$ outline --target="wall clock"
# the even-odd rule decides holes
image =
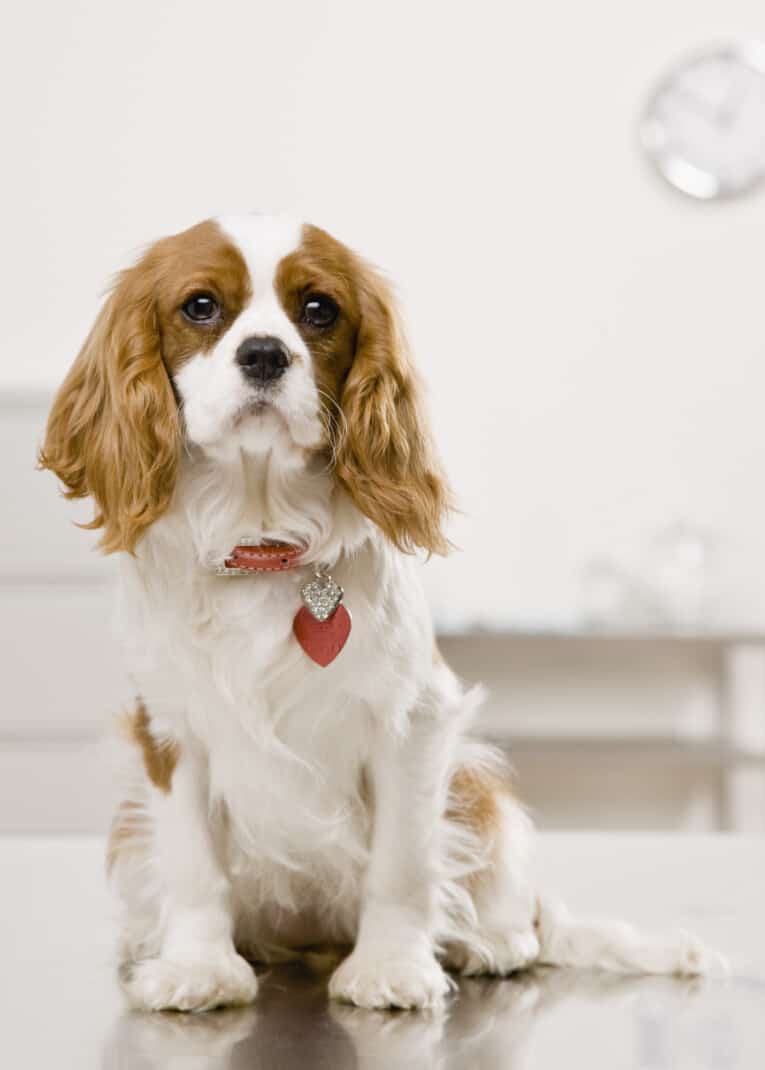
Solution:
[[[671,186],[690,196],[704,200],[734,196],[747,192],[765,177],[765,43],[752,40],[711,51],[681,63],[662,81],[648,102],[641,123],[641,138],[644,149],[659,172]]]

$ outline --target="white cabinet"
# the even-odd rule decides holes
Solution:
[[[130,690],[111,628],[113,562],[94,553],[95,534],[77,529],[72,521],[89,519],[90,503],[68,504],[61,497],[52,474],[36,471],[36,456],[50,399],[44,396],[0,398],[1,490],[6,512],[0,528],[0,677],[3,681],[0,708],[0,829],[8,831],[103,830],[109,821],[109,783],[114,780],[109,749],[103,742],[111,733],[112,717],[130,700]]]

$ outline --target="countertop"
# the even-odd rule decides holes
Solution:
[[[295,967],[264,970],[257,1002],[252,1008],[193,1016],[127,1012],[115,982],[113,905],[104,883],[102,841],[99,837],[0,838],[0,1006],[3,1065],[16,1068],[75,1070],[243,1070],[303,1068],[421,1070],[535,1070],[567,1067],[687,1070],[760,1069],[765,1063],[765,840],[736,837],[681,837],[623,834],[547,834],[539,837],[538,870],[547,887],[563,895],[575,911],[618,916],[660,929],[682,924],[730,956],[734,974],[729,981],[621,977],[608,974],[545,969],[504,980],[463,980],[444,1014],[380,1013],[327,1004],[326,979]]]

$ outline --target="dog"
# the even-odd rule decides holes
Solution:
[[[328,982],[331,997],[367,1008],[437,1008],[453,986],[450,973],[507,975],[536,963],[662,973],[705,973],[720,959],[685,931],[661,939],[615,923],[577,921],[535,887],[530,861],[532,829],[500,755],[465,733],[482,695],[463,686],[438,652],[416,556],[448,552],[444,524],[452,501],[428,432],[419,379],[408,351],[390,287],[367,262],[323,230],[282,217],[254,214],[211,219],[155,243],[118,278],[52,406],[39,461],[61,479],[68,498],[92,497],[103,551],[119,555],[121,629],[137,699],[124,724],[135,764],[112,825],[108,864],[123,910],[119,969],[129,1001],[135,1008],[192,1011],[253,1002],[258,984],[251,963],[281,961],[310,949],[349,948]]]

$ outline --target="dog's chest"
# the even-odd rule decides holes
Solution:
[[[251,732],[246,724],[217,734],[210,741],[208,756],[212,801],[222,804],[232,872],[254,892],[257,885],[256,902],[288,904],[303,886],[335,888],[363,865],[368,847],[369,809],[366,774],[370,749],[371,729],[369,712],[351,699],[298,706],[279,705],[280,712],[269,720],[269,731]]]

